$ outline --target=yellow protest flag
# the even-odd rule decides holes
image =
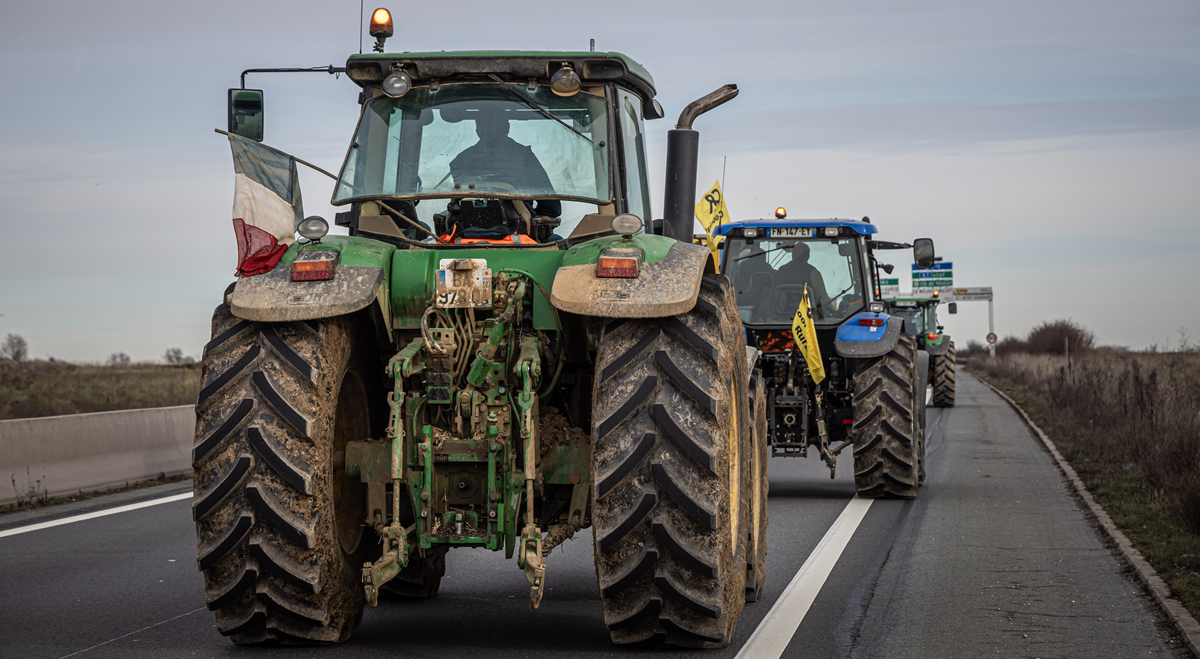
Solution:
[[[812,377],[815,384],[819,384],[826,376],[817,340],[810,307],[808,285],[805,284],[802,299],[792,323],[793,338],[797,349],[801,351],[805,359]]]
[[[712,251],[715,263],[719,263],[718,248],[720,238],[713,233],[720,225],[730,220],[729,215],[718,180],[703,196],[701,201],[695,205],[695,215],[706,231],[708,248]]]

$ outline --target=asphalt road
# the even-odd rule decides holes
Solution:
[[[774,617],[804,617],[783,651],[783,657],[1103,657],[1188,656],[1077,504],[1059,472],[1012,411],[983,385],[960,373],[957,408],[929,411],[928,478],[916,501],[873,501],[807,611],[783,605]],[[212,614],[203,608],[202,579],[195,565],[195,539],[188,499],[0,538],[0,657],[263,657],[262,650],[236,647],[214,630]],[[515,562],[482,550],[451,551],[440,595],[425,602],[386,601],[369,610],[351,641],[341,646],[268,650],[269,656],[374,657],[463,657],[475,653],[491,657],[700,656],[694,652],[612,646],[603,627],[589,535],[583,533],[548,557],[547,595],[538,611],[527,609],[528,585]],[[743,647],[854,496],[851,461],[846,455],[834,480],[818,459],[773,459],[770,465],[769,579],[763,601],[747,606],[730,648],[702,653],[706,657],[764,656],[759,646]],[[0,518],[0,531],[189,491],[188,482]]]

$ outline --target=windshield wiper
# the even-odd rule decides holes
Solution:
[[[550,112],[549,111],[507,84],[495,74],[489,74],[489,77],[499,84],[503,88],[513,94],[517,99],[530,108],[539,112],[545,116],[556,121],[590,143],[594,144],[594,141]]]
[[[794,248],[794,244],[789,245],[785,245],[755,253],[737,257],[734,258],[733,261],[738,261],[750,258],[761,256],[775,251]]]

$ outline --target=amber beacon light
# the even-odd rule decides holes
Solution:
[[[787,214],[786,208],[782,207],[778,207],[775,211],[775,215],[777,219],[785,219]]]
[[[376,42],[374,46],[374,51],[380,53],[384,52],[384,44],[385,40],[394,34],[392,19],[389,11],[384,8],[377,8],[372,15],[369,30],[371,36],[376,38]]]
[[[382,38],[390,38],[394,33],[392,19],[389,11],[385,8],[378,8],[373,12],[370,24],[369,34],[373,37]]]

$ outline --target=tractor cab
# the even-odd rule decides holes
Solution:
[[[354,204],[353,210],[338,219],[354,232],[420,240],[459,244],[540,244],[608,231],[613,216],[627,212],[645,220],[650,208],[644,138],[644,119],[661,117],[650,75],[632,59],[617,53],[474,53],[378,54],[351,56],[346,73],[364,89],[362,114],[332,196],[333,205]]]
[[[817,326],[835,326],[854,314],[866,309],[869,288],[864,250],[864,238],[876,232],[874,227],[867,223],[848,220],[806,221],[775,221],[755,226],[753,222],[738,222],[722,229],[726,238],[721,269],[733,282],[738,295],[739,311],[746,326],[791,326],[792,319],[807,287],[814,321]]]

